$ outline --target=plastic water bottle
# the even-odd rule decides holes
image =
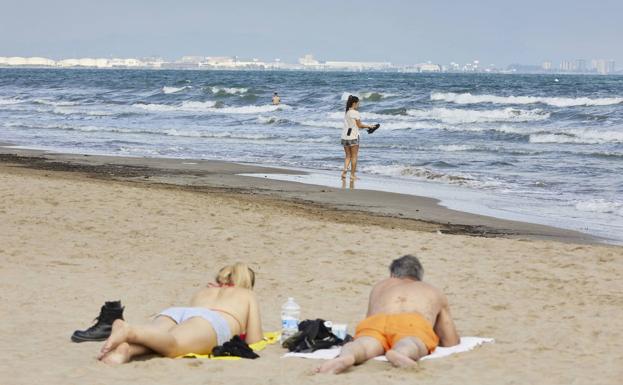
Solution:
[[[282,332],[281,341],[283,341],[291,336],[297,332],[298,332],[298,326],[300,319],[300,313],[301,309],[299,305],[293,300],[295,298],[289,297],[286,303],[283,304],[281,311]]]

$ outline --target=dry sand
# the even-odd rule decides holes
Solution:
[[[327,212],[244,196],[88,178],[80,174],[10,167],[7,163],[0,165],[0,315],[0,384],[29,384],[260,384],[323,383],[372,385],[381,383],[456,384],[621,384],[623,376],[623,247],[440,234],[423,224],[421,229],[379,222],[375,217],[358,214],[350,224]],[[193,291],[211,281],[218,267],[238,260],[248,263],[258,271],[256,292],[261,300],[265,330],[275,330],[279,324],[279,308],[289,295],[302,305],[303,318],[319,317],[348,323],[350,331],[365,312],[370,285],[386,276],[390,259],[409,252],[419,255],[427,271],[424,279],[446,291],[460,334],[495,338],[497,342],[465,354],[421,363],[416,370],[399,370],[381,362],[370,362],[338,377],[311,375],[317,361],[279,358],[284,351],[275,344],[263,352],[259,360],[228,361],[150,359],[112,368],[94,359],[100,343],[73,343],[68,339],[74,329],[87,327],[105,300],[121,299],[126,307],[125,316],[132,323],[139,323],[166,306],[187,304]]]

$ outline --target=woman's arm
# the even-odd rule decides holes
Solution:
[[[262,327],[258,301],[256,296],[253,292],[250,296],[249,308],[246,331],[246,341],[249,345],[260,341],[264,338]]]
[[[358,128],[362,128],[369,129],[374,127],[370,125],[366,125],[362,123],[359,119],[356,119],[355,121]]]

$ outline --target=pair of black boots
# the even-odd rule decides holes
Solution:
[[[85,330],[76,330],[71,337],[72,342],[103,341],[110,337],[113,322],[117,319],[123,320],[123,312],[124,308],[121,304],[121,301],[107,301],[101,308],[99,316],[95,319],[97,323]]]

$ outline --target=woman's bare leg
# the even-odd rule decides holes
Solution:
[[[342,179],[345,179],[346,177],[347,172],[351,162],[351,153],[350,146],[344,146],[345,156],[344,167],[341,176]]]
[[[355,180],[356,178],[356,170],[357,166],[358,156],[359,145],[356,145],[351,147],[351,180]]]
[[[101,352],[98,358],[103,361],[109,363],[119,363],[128,362],[132,357],[153,352],[145,346],[134,344],[128,344],[127,340],[127,336],[119,333],[126,330],[118,327],[113,328],[113,332],[102,348]],[[141,327],[151,329],[157,332],[168,332],[177,325],[171,318],[164,316],[158,316],[148,324]]]
[[[211,324],[205,319],[198,317],[193,317],[180,324],[175,326],[168,331],[159,330],[151,327],[133,327],[124,321],[120,320],[116,320],[113,324],[113,333],[111,336],[112,342],[123,341],[116,345],[112,345],[111,351],[124,343],[139,345],[143,346],[163,356],[172,358],[189,353],[208,354],[216,344],[216,336]]]

